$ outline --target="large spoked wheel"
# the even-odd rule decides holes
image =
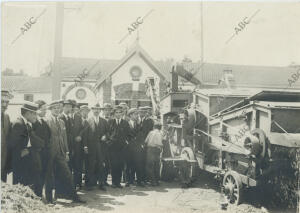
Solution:
[[[188,177],[192,179],[193,178],[195,174],[194,175],[195,171],[195,163],[193,162],[189,162],[191,161],[195,161],[195,157],[193,152],[191,148],[187,147],[186,146],[183,150],[182,148],[181,154],[181,158],[187,160],[188,162]]]
[[[240,177],[237,173],[233,171],[230,171],[226,173],[223,180],[224,191],[225,195],[228,200],[229,203],[232,204],[237,205],[241,203],[242,193],[242,183]]]

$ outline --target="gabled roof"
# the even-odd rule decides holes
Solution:
[[[1,87],[9,90],[21,92],[34,92],[32,93],[38,92],[43,93],[47,93],[51,92],[52,84],[51,78],[49,77],[40,77],[20,76],[1,76]]]
[[[120,61],[114,68],[105,72],[98,80],[96,86],[97,87],[102,84],[105,80],[106,79],[114,73],[121,67],[131,58],[135,55],[137,54],[146,62],[148,66],[150,66],[153,71],[160,76],[165,79],[168,77],[169,77],[166,73],[158,68],[155,62],[146,52],[140,45],[137,40],[137,42],[134,45]]]

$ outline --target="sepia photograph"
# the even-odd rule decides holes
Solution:
[[[300,213],[300,13],[300,0],[278,1],[104,1],[1,1],[1,213],[226,213]]]

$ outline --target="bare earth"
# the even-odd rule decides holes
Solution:
[[[175,182],[170,183],[162,182],[159,187],[149,187],[144,188],[133,186],[121,189],[116,189],[109,187],[106,193],[95,188],[93,191],[87,191],[83,190],[79,192],[80,197],[88,203],[84,205],[77,205],[70,203],[66,203],[66,200],[58,200],[58,204],[53,208],[59,212],[65,212],[79,213],[89,212],[87,213],[97,212],[140,213],[140,212],[163,213],[222,213],[226,212],[235,213],[263,213],[268,212],[273,213],[294,212],[285,210],[271,211],[261,206],[246,202],[238,206],[229,205],[227,210],[221,210],[220,205],[220,194],[218,186],[211,180],[204,180],[198,180],[192,188],[186,189],[180,188],[179,183]]]

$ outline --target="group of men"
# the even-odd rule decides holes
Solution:
[[[74,100],[62,100],[54,101],[48,104],[41,100],[34,102],[25,102],[21,108],[21,116],[11,123],[8,116],[5,112],[9,101],[9,92],[2,89],[1,94],[2,105],[1,160],[1,180],[6,182],[7,174],[12,171],[13,175],[13,184],[21,184],[31,186],[36,194],[41,197],[44,186],[46,202],[53,203],[53,189],[55,189],[55,197],[63,196],[71,199],[75,202],[84,202],[78,197],[77,192],[84,183],[88,191],[96,186],[105,191],[108,184],[107,179],[110,172],[112,180],[111,187],[122,188],[121,184],[122,176],[126,187],[135,183],[143,188],[149,181],[151,185],[158,185],[159,173],[159,156],[161,152],[163,138],[160,132],[161,125],[151,118],[152,107],[128,108],[126,104],[122,103],[114,107],[107,103],[102,107],[98,104],[91,107],[77,104]]]

